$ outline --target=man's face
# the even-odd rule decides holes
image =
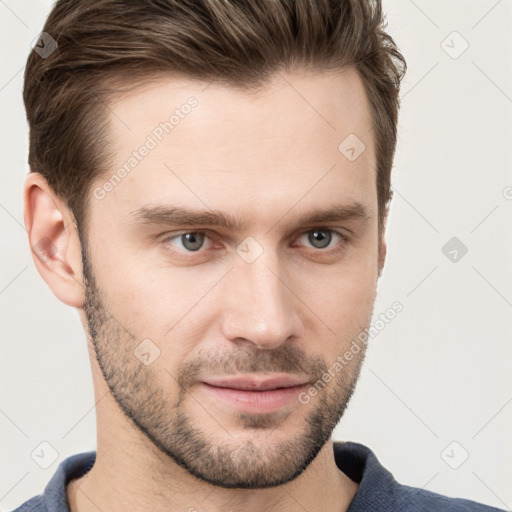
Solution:
[[[278,485],[294,478],[303,471],[327,441],[351,397],[364,355],[364,345],[349,363],[333,372],[333,365],[371,321],[378,272],[377,199],[374,148],[370,112],[362,84],[354,70],[337,73],[278,75],[257,95],[248,95],[220,85],[173,79],[155,81],[111,104],[111,131],[115,146],[115,163],[107,175],[93,184],[84,271],[86,290],[85,310],[89,331],[103,375],[122,412],[163,452],[200,479],[225,487],[254,488]],[[179,220],[174,224],[167,214],[172,208],[222,213],[236,222],[236,226]],[[299,218],[335,208],[347,208],[345,218],[302,222]],[[122,172],[116,173],[136,152],[138,156]],[[307,392],[317,382],[317,394]],[[172,125],[162,126],[175,113]]]

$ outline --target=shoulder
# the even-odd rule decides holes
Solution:
[[[397,499],[397,510],[411,510],[414,506],[414,510],[420,512],[429,512],[433,510],[441,510],[447,512],[497,512],[501,510],[496,508],[472,501],[466,499],[449,497],[433,492],[424,489],[398,484]]]
[[[95,451],[88,452],[71,455],[60,463],[52,477],[45,487],[43,494],[35,496],[26,501],[12,512],[69,512],[66,489],[67,483],[71,480],[80,477],[91,469],[95,461],[96,453]]]
[[[12,512],[47,512],[46,506],[44,504],[43,497],[41,494],[30,499],[18,507]]]
[[[384,468],[370,448],[359,443],[349,442],[334,442],[334,451],[336,465],[350,478],[359,484],[359,488],[347,512],[372,511],[386,512],[391,511],[403,511],[428,512],[440,510],[444,512],[499,512],[504,509],[499,509],[461,498],[453,498],[420,488],[404,485],[396,481],[391,472]]]
[[[12,512],[48,512],[46,507],[44,503],[43,497],[41,494],[30,499],[22,504]]]

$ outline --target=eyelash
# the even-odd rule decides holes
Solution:
[[[345,244],[349,242],[349,237],[346,235],[334,229],[325,227],[319,227],[310,229],[299,234],[298,238],[315,231],[327,232],[339,236],[341,240],[341,247],[334,247],[322,249],[310,248],[310,249],[319,254],[331,254],[339,251],[344,248]],[[192,230],[188,231],[183,231],[169,236],[165,236],[162,240],[165,246],[171,241],[177,239],[186,234],[204,234],[207,238],[211,238],[206,231],[195,231]],[[202,248],[196,251],[191,251],[184,249],[176,249],[173,247],[170,251],[191,255],[204,253],[206,250]]]

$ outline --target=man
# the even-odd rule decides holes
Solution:
[[[331,435],[354,391],[366,349],[365,333],[371,321],[377,285],[386,257],[385,227],[390,197],[390,174],[396,142],[399,84],[405,70],[405,61],[384,28],[379,1],[150,0],[59,0],[54,7],[26,66],[24,96],[30,130],[30,173],[25,180],[25,221],[38,271],[61,302],[78,309],[87,336],[96,401],[97,450],[64,459],[43,493],[16,509],[20,511],[237,511],[498,510],[466,500],[451,498],[398,484],[367,446],[349,442],[332,444]]]

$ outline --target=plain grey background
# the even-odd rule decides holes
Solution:
[[[451,496],[464,497],[509,510],[512,505],[512,382],[511,372],[512,252],[511,220],[512,202],[512,44],[511,27],[512,0],[383,0],[389,30],[408,61],[409,71],[403,84],[398,147],[392,176],[394,193],[387,234],[388,257],[380,283],[374,318],[399,300],[404,310],[372,338],[358,388],[333,437],[367,444],[400,482]],[[2,345],[0,361],[0,510],[10,510],[41,491],[66,456],[96,448],[94,400],[84,333],[76,311],[58,301],[35,269],[23,221],[22,186],[27,171],[27,126],[21,97],[23,70],[29,52],[51,7],[51,1],[0,0],[0,34],[2,65],[0,69],[1,138],[0,215],[0,302]],[[45,450],[47,468],[41,468],[31,454]]]

